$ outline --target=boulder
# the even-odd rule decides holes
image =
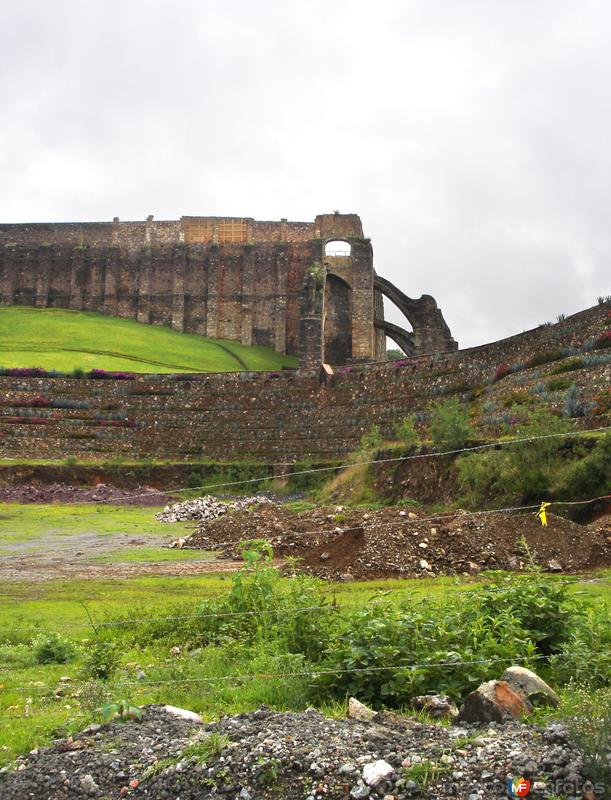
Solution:
[[[513,689],[506,681],[493,680],[484,683],[468,695],[460,709],[458,716],[454,720],[457,724],[464,723],[477,723],[502,722],[513,719],[518,719],[532,709],[524,694]]]
[[[371,709],[359,701],[355,698],[351,697],[348,702],[348,707],[347,716],[349,718],[364,722],[368,722],[372,720],[376,712]]]
[[[413,708],[418,711],[423,711],[436,718],[453,718],[458,715],[458,710],[455,704],[448,696],[436,695],[425,695],[413,697],[411,703]]]
[[[541,679],[536,673],[526,668],[518,666],[512,666],[505,670],[500,680],[507,682],[514,691],[520,692],[524,695],[532,702],[535,697],[540,703],[558,706],[559,700],[557,695],[546,682]]]

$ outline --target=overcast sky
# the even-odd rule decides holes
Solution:
[[[358,212],[373,243],[375,270],[397,283],[408,295],[434,294],[461,347],[493,340],[582,309],[611,290],[611,2],[599,0],[215,0],[0,0],[0,222],[132,219],[175,219],[183,215],[251,216],[260,219],[313,220],[317,212]]]

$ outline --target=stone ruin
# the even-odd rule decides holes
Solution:
[[[185,216],[175,221],[128,221],[63,223],[0,224],[0,304],[96,311],[214,338],[272,347],[280,353],[299,356],[302,368],[317,368],[322,363],[341,365],[385,360],[387,335],[409,356],[452,351],[458,348],[433,297],[426,295],[414,300],[374,271],[371,242],[364,236],[360,218],[354,214],[319,214],[313,222],[257,221],[251,218]],[[384,320],[383,296],[393,302],[405,316],[409,329]]]

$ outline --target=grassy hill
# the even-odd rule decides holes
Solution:
[[[178,333],[167,328],[143,324],[131,320],[105,316],[94,312],[82,312],[63,309],[36,309],[28,307],[0,307],[0,365],[6,367],[41,367],[45,369],[69,372],[77,368],[85,370],[96,369],[150,373],[185,372],[214,372],[248,370],[276,370],[286,366],[297,366],[297,358],[281,355],[270,348],[244,346],[232,341],[209,339],[198,335]]]

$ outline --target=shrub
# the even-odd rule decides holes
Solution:
[[[604,797],[605,787],[611,786],[611,763],[608,758],[608,749],[611,738],[611,690],[607,689],[592,693],[577,689],[572,699],[573,712],[564,722],[570,738],[576,745],[582,756],[585,775],[600,789],[596,796]]]
[[[550,363],[562,359],[564,354],[559,350],[551,351],[537,353],[527,360],[526,365],[525,363],[526,368],[530,368]]]
[[[231,590],[228,594],[198,605],[195,616],[187,607],[175,609],[177,617],[185,617],[184,623],[163,617],[132,625],[127,621],[114,636],[148,645],[151,641],[163,639],[176,644],[177,636],[182,643],[242,647],[261,646],[265,651],[273,647],[275,652],[305,656],[312,661],[320,660],[336,616],[335,612],[322,593],[322,585],[317,579],[301,574],[294,574],[286,581],[273,563],[273,552],[270,544],[259,539],[243,543],[244,567],[232,576]]]
[[[517,443],[498,451],[474,453],[460,457],[456,463],[461,487],[470,503],[474,506],[483,504],[492,497],[523,503],[539,502],[549,498],[551,486],[563,464],[560,457],[563,439],[551,437]],[[520,424],[518,434],[520,438],[536,437],[569,432],[573,428],[568,421],[555,416],[544,410],[539,410],[531,413],[529,422],[524,424],[510,417],[504,418],[507,424]]]
[[[515,405],[526,405],[532,402],[530,394],[526,389],[514,389],[503,402],[503,406],[506,408],[510,408]]]
[[[586,455],[578,452],[575,460],[563,466],[556,475],[552,489],[555,495],[562,498],[577,499],[585,499],[605,494],[608,490],[611,474],[611,434],[607,432],[599,438],[593,451]]]
[[[566,389],[571,386],[571,380],[567,378],[554,378],[546,382],[548,383],[546,384],[548,391],[561,391]]]
[[[572,371],[583,368],[586,365],[583,359],[579,358],[570,359],[551,370],[551,375],[560,374]]]
[[[38,664],[49,664],[53,663],[62,664],[72,660],[76,654],[76,646],[69,640],[56,633],[52,633],[42,634],[34,640],[34,658]]]
[[[364,451],[372,451],[380,448],[384,441],[378,425],[373,425],[368,432],[361,437],[359,450]]]
[[[581,685],[594,689],[609,685],[611,678],[611,630],[604,608],[589,608],[581,620],[579,625],[570,627],[565,639],[554,656],[550,660],[550,674],[554,681],[560,684],[575,681]]]
[[[394,429],[396,437],[404,444],[410,446],[418,444],[419,440],[419,435],[415,425],[415,419],[413,415],[410,415],[397,424]]]
[[[120,657],[118,643],[111,639],[101,638],[97,637],[89,644],[85,661],[84,671],[86,677],[96,679],[107,680],[111,677],[118,667],[120,661]]]
[[[572,619],[552,592],[537,594],[537,580],[533,581],[527,592],[515,587],[512,577],[505,586],[496,583],[485,590],[439,600],[428,599],[416,605],[397,607],[382,601],[373,603],[351,615],[331,639],[322,668],[328,670],[315,681],[319,692],[341,698],[351,694],[376,707],[383,705],[395,707],[407,704],[413,696],[429,692],[444,693],[458,700],[484,680],[498,676],[505,666],[518,660],[523,663],[537,654],[537,639],[545,645],[543,625],[546,621],[555,633]],[[518,606],[523,599],[528,601],[528,613]],[[493,601],[495,605],[494,613],[489,609]]]
[[[456,449],[463,447],[467,442],[472,434],[472,429],[470,425],[468,409],[456,398],[451,398],[433,409],[430,427],[431,437],[434,445],[439,448]]]
[[[507,612],[528,635],[529,640],[533,643],[540,654],[547,655],[560,651],[569,638],[569,632],[581,624],[581,617],[575,597],[569,594],[567,584],[544,576],[536,570],[524,575],[508,577],[496,577],[488,584],[475,590],[485,614],[489,614],[494,618]]]

